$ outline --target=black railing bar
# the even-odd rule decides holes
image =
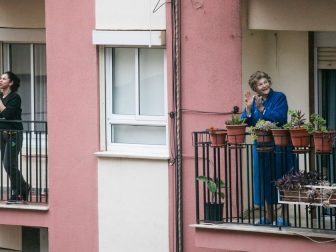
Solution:
[[[229,207],[230,211],[230,215],[229,213],[230,219],[230,224],[232,221],[233,210],[232,207],[232,171],[231,166],[232,168],[231,158],[232,156],[230,147],[228,148],[229,158],[229,167],[228,165],[229,175],[228,177],[229,181],[229,188],[230,194],[229,192],[230,198],[230,205],[229,203],[230,209]]]
[[[40,184],[39,185],[39,195],[40,197],[39,202],[42,202],[42,169],[41,164],[42,166],[42,161],[41,157],[42,149],[41,134],[39,134],[38,142],[39,142],[38,148],[39,150],[39,154],[40,154],[38,158],[39,168],[40,179],[39,180]]]
[[[244,212],[243,205],[244,207],[243,200],[244,189],[243,184],[243,176],[242,159],[242,148],[240,148],[239,151],[240,163],[239,161],[240,165],[239,163],[240,171],[240,200],[241,198],[240,206],[240,211],[242,224],[244,221],[244,215],[243,210]]]
[[[217,178],[217,158],[216,153],[217,148],[212,148],[213,158],[213,174],[212,176],[214,180]],[[216,204],[218,203],[218,193],[216,193],[212,195],[216,198],[214,199]],[[212,199],[211,200],[212,202]]]
[[[220,155],[221,157],[220,152],[221,148],[217,148],[217,152],[218,158],[217,157],[218,165],[217,163],[218,171],[218,178],[219,194],[218,193],[219,204],[223,203],[221,201],[221,180],[222,182],[220,170],[221,168],[220,162],[221,163]]]
[[[247,146],[246,151],[246,162],[247,184],[247,195],[248,205],[247,209],[248,213],[248,223],[251,223],[251,215],[250,210],[251,212],[250,197],[250,167],[249,163],[250,165],[249,159],[250,161],[249,154],[249,149]]]
[[[210,155],[209,145],[206,145],[206,154],[207,158],[206,167],[206,175],[209,180],[210,174],[210,160],[209,162],[210,158],[209,159]],[[209,190],[205,190],[207,191],[207,194],[206,194],[208,201],[210,198],[210,194]],[[205,200],[204,202],[206,202]],[[205,212],[205,209],[204,210]]]
[[[239,175],[238,158],[238,152],[237,148],[233,149],[235,150],[235,172],[236,170],[235,177],[235,184],[236,192],[235,196],[236,204],[236,215],[238,218],[239,214]],[[239,222],[239,219],[238,220]]]
[[[200,223],[199,216],[199,184],[197,179],[195,179],[195,186],[196,200],[195,198],[196,206],[196,223],[198,224]],[[198,156],[198,145],[197,140],[196,140],[195,149],[195,177],[197,178],[199,176],[198,171],[198,161],[199,163]],[[194,139],[197,139],[197,133],[195,132],[194,131],[193,136]]]
[[[228,173],[227,166],[228,168],[227,159],[227,145],[225,145],[223,149],[224,158],[223,162],[224,168],[224,180],[223,180],[225,185],[224,189],[225,193],[225,219],[227,223],[228,221],[228,196],[229,198],[228,191],[228,185],[229,187],[228,180]]]
[[[45,186],[46,190],[45,195],[45,200],[47,204],[48,202],[48,197],[49,193],[48,186],[48,155],[46,155],[45,168],[45,174],[46,172],[45,179]],[[45,138],[45,153],[48,154],[47,135]]]

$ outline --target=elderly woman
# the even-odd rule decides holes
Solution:
[[[20,152],[22,147],[23,133],[22,134],[23,126],[21,122],[21,99],[19,95],[16,91],[18,90],[20,84],[20,80],[13,72],[6,72],[0,76],[0,87],[1,91],[0,96],[0,133],[1,155],[1,161],[10,179],[12,192],[9,201],[19,201],[26,200],[30,190],[30,186],[25,181],[18,167],[18,155]]]
[[[271,224],[274,219],[276,225],[288,225],[288,221],[284,221],[284,216],[280,217],[275,220],[273,210],[272,205],[277,203],[277,194],[274,186],[272,182],[283,175],[288,169],[288,165],[292,165],[292,158],[287,156],[290,155],[290,148],[286,148],[281,152],[289,152],[285,154],[286,158],[280,154],[275,154],[279,151],[274,151],[275,155],[272,153],[257,153],[257,145],[254,141],[253,150],[253,182],[254,204],[256,205],[265,206],[265,217],[260,217],[258,224]],[[266,73],[261,71],[257,71],[250,76],[249,85],[256,95],[252,95],[250,91],[245,92],[245,101],[246,107],[241,116],[241,118],[246,119],[246,123],[250,126],[255,126],[256,122],[261,119],[277,123],[278,127],[284,125],[287,121],[288,106],[286,97],[284,93],[275,91],[271,88],[272,84],[271,77]],[[288,161],[287,163],[282,161],[284,160]]]

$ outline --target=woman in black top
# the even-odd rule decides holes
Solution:
[[[20,84],[20,80],[13,72],[6,72],[0,76],[0,87],[1,91],[0,96],[0,131],[1,157],[1,161],[11,181],[11,192],[10,200],[26,200],[30,190],[30,186],[25,181],[18,167],[18,155],[20,152],[22,147],[23,133],[23,127],[21,122],[21,99],[17,92]],[[15,120],[15,122],[11,122],[6,120]]]

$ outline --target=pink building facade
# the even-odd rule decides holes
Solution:
[[[274,88],[286,92],[290,108],[303,110],[307,115],[314,112],[326,115],[330,127],[335,127],[335,116],[329,112],[333,106],[333,72],[336,68],[332,50],[336,48],[335,21],[331,11],[336,4],[332,1],[297,1],[229,0],[189,0],[167,2],[150,0],[132,1],[103,0],[81,1],[54,1],[34,0],[29,3],[0,1],[0,19],[1,71],[14,70],[22,78],[30,76],[22,85],[20,96],[27,97],[32,121],[45,121],[48,125],[43,144],[44,152],[24,152],[19,156],[31,158],[37,165],[30,169],[33,187],[32,195],[27,204],[7,205],[5,196],[0,203],[0,247],[24,251],[79,251],[83,252],[174,251],[178,252],[233,251],[292,251],[335,251],[335,226],[335,208],[321,208],[316,216],[305,210],[297,218],[298,210],[292,211],[291,220],[310,218],[316,226],[294,223],[289,227],[274,225],[255,225],[259,218],[247,219],[248,212],[257,211],[246,207],[249,196],[241,195],[243,214],[211,224],[204,222],[202,197],[197,194],[197,188],[203,190],[201,183],[195,184],[197,165],[202,166],[204,155],[196,154],[194,132],[201,132],[210,127],[224,128],[235,106],[244,109],[242,97],[250,74],[257,70],[267,71],[272,76]],[[244,171],[249,169],[245,159],[232,161],[232,170],[239,161]],[[324,165],[330,168],[328,175],[335,176],[334,164],[326,159]],[[239,194],[233,190],[230,197],[236,200]],[[239,203],[229,206],[236,212]],[[24,62],[31,62],[27,68],[23,67]],[[325,52],[330,60],[324,61]],[[7,184],[1,183],[2,188],[8,188]],[[213,149],[206,148],[217,157]],[[248,187],[244,179],[242,188]],[[39,117],[42,111],[46,117]]]

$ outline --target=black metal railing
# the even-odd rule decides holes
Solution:
[[[235,145],[225,144],[220,147],[211,147],[209,133],[205,132],[193,132],[193,141],[195,160],[195,178],[203,177],[208,180],[195,179],[196,207],[196,223],[209,222],[222,223],[260,225],[277,226],[285,225],[294,228],[301,228],[336,231],[336,208],[322,205],[293,203],[283,204],[278,203],[278,192],[274,183],[276,179],[288,172],[301,170],[306,171],[315,170],[324,177],[332,184],[336,182],[336,153],[334,148],[331,154],[317,154],[312,147],[305,151],[293,152],[291,147],[268,146],[266,151],[261,150],[257,152],[252,143]],[[209,180],[217,184],[217,191],[209,191]],[[259,168],[257,172],[254,166],[256,156],[259,161]],[[212,209],[215,205],[220,206],[216,209]],[[219,185],[222,180],[223,187]],[[220,215],[214,217],[219,211]]]
[[[0,129],[0,142],[1,160],[0,181],[0,200],[10,203],[18,203],[22,202],[35,203],[39,203],[43,204],[48,203],[48,142],[47,138],[48,134],[47,126],[47,122],[43,121],[18,121],[0,120],[0,126],[5,129]]]

